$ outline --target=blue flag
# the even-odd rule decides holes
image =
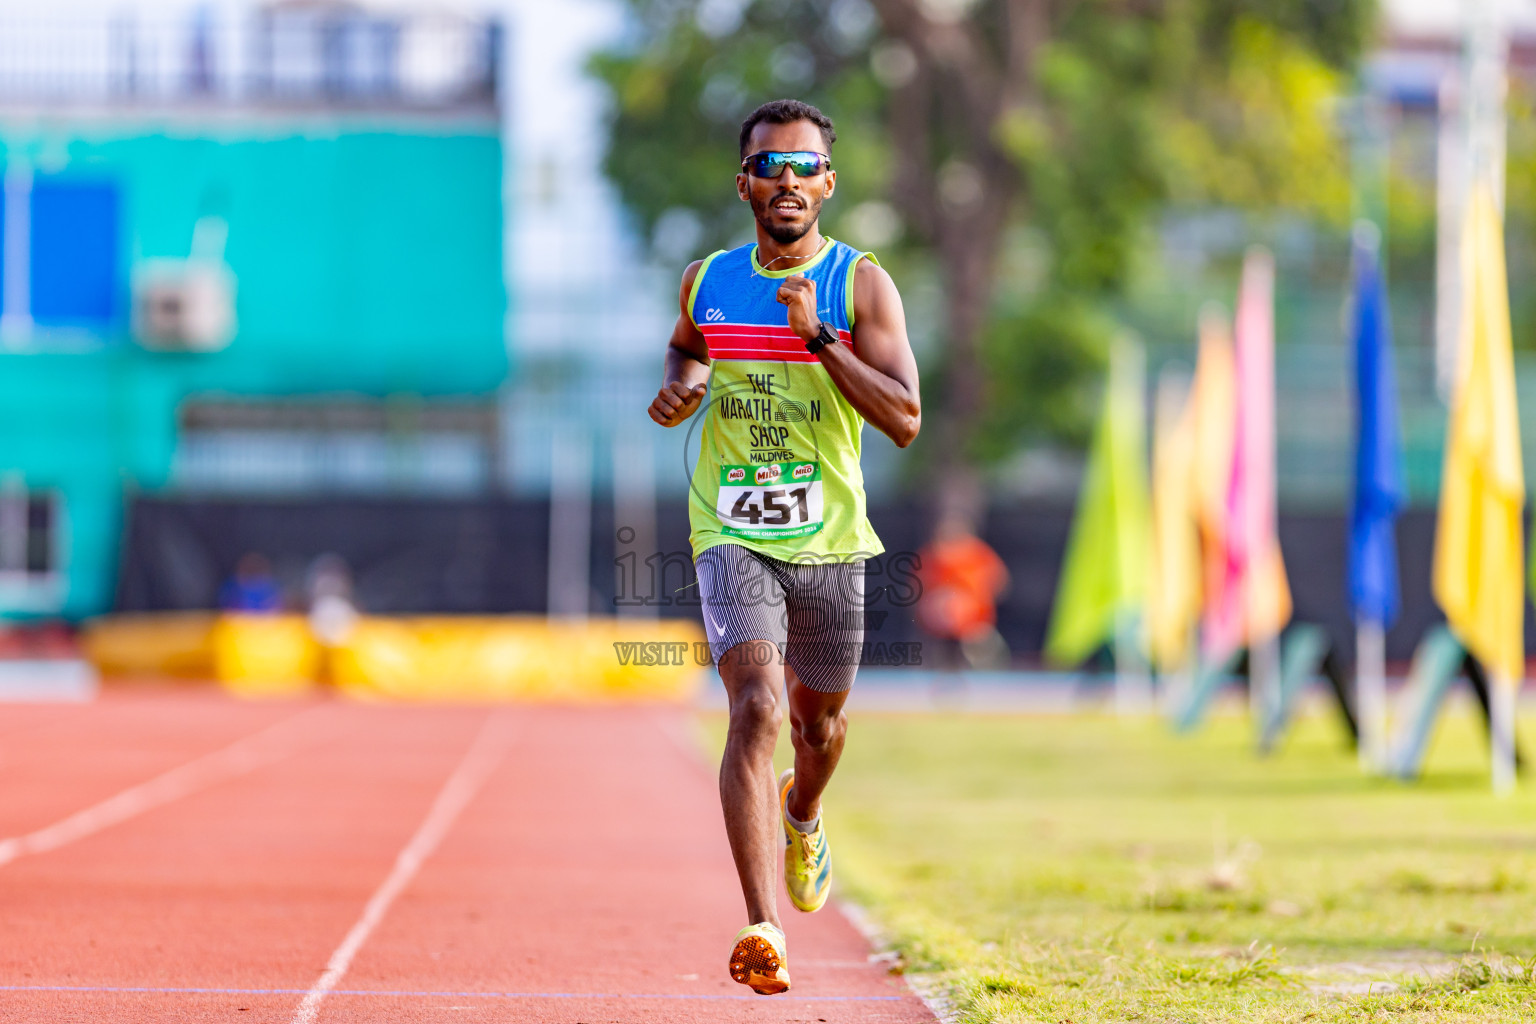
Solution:
[[[1390,628],[1399,614],[1400,602],[1395,521],[1405,499],[1389,312],[1378,259],[1378,234],[1371,225],[1369,231],[1357,231],[1354,252],[1353,338],[1357,420],[1355,478],[1349,541],[1349,588],[1351,604],[1357,621],[1371,621]]]

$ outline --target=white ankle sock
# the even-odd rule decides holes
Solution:
[[[819,813],[808,822],[802,822],[797,819],[788,811],[786,798],[786,804],[784,812],[785,816],[790,825],[803,834],[810,834],[814,832],[819,825],[820,815]]]

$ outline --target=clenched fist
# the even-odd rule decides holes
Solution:
[[[788,307],[788,323],[795,334],[808,342],[817,337],[820,331],[821,323],[817,309],[817,292],[815,282],[798,273],[786,279],[776,294],[777,301]]]
[[[659,424],[665,427],[674,427],[694,413],[707,391],[707,386],[701,382],[690,389],[681,382],[674,382],[660,389],[656,398],[648,409],[650,417]]]

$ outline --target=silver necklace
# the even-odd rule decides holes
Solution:
[[[760,269],[766,270],[771,265],[781,260],[793,259],[798,260],[804,260],[812,258],[820,252],[824,245],[819,247],[815,252],[801,256],[795,256],[787,255],[776,257],[764,264],[759,264]]]

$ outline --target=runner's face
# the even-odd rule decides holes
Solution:
[[[778,178],[758,178],[743,172],[737,175],[738,191],[741,199],[749,202],[757,220],[769,237],[781,244],[793,243],[806,235],[816,225],[823,200],[835,189],[836,172],[830,170],[822,174],[804,178],[797,177],[791,168],[786,167]],[[818,128],[808,120],[787,124],[760,123],[754,127],[745,155],[765,151],[801,151],[826,152],[827,148]]]

